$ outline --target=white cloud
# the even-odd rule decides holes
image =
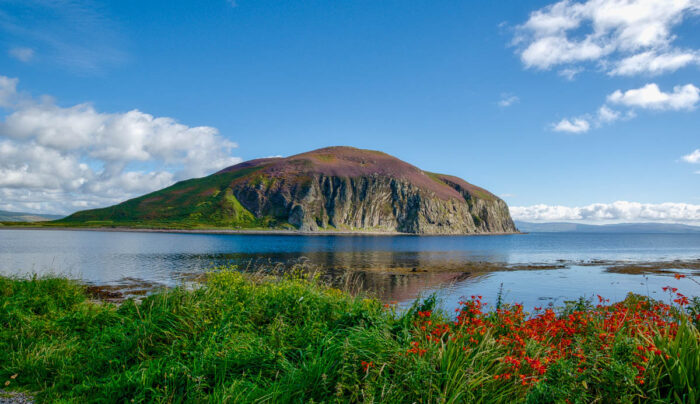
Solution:
[[[590,128],[590,124],[587,119],[583,118],[574,118],[570,120],[565,118],[556,124],[553,125],[553,130],[559,132],[565,132],[574,133],[578,134],[587,132]]]
[[[18,143],[6,140],[0,143],[0,187],[38,189],[57,189],[76,190],[87,181],[90,171],[86,165],[81,165],[76,155],[65,155],[56,150],[44,147],[31,143]]]
[[[598,120],[601,124],[604,123],[611,123],[619,119],[620,119],[621,113],[617,111],[611,109],[604,105],[599,108],[597,115]]]
[[[157,117],[135,110],[124,113],[111,114],[97,112],[90,104],[80,104],[66,109],[51,103],[42,103],[26,106],[9,115],[0,126],[0,133],[6,137],[25,141],[30,140],[38,145],[62,151],[80,150],[88,157],[100,160],[106,163],[122,163],[126,161],[141,161],[158,160],[168,164],[182,164],[185,176],[200,176],[231,162],[224,151],[232,149],[236,145],[218,136],[218,129],[210,127],[189,127],[178,123],[171,118]]]
[[[638,108],[660,110],[690,110],[694,108],[700,99],[700,89],[691,84],[683,86],[676,86],[671,93],[662,92],[654,82],[639,88],[625,91],[617,90],[607,97],[607,102],[630,108],[625,112],[614,110],[606,104],[602,105],[595,114],[586,114],[578,118],[564,119],[552,125],[553,131],[576,133],[586,133],[591,126],[600,127],[621,120],[628,120],[637,116],[633,108]]]
[[[14,102],[17,95],[16,87],[18,82],[17,78],[9,78],[4,76],[0,76],[0,107],[7,107],[11,106]]]
[[[17,47],[9,49],[8,53],[10,56],[22,62],[28,62],[32,60],[34,56],[34,50],[30,48],[24,47]]]
[[[15,102],[17,80],[0,76],[0,104],[12,110],[0,124],[0,192],[0,208],[18,207],[28,211],[39,205],[44,211],[68,213],[78,205],[82,208],[100,206],[117,202],[167,186],[178,180],[208,174],[241,161],[229,154],[236,145],[222,137],[215,128],[206,126],[190,127],[166,117],[155,117],[137,110],[120,113],[101,113],[89,104],[81,104],[70,107],[62,107],[45,97],[40,101],[26,97],[20,102]]]
[[[683,53],[672,46],[676,36],[673,31],[685,18],[696,14],[700,7],[700,0],[589,0],[582,2],[564,0],[532,12],[526,22],[518,27],[518,32],[514,41],[518,46],[522,62],[527,68],[547,69],[561,65],[575,66],[588,62],[600,62],[604,66],[614,66],[610,74],[658,73],[675,70],[692,62],[687,55],[693,55],[695,51]]]
[[[683,160],[689,163],[700,163],[700,149],[696,149],[696,150],[689,154],[682,157]]]
[[[614,103],[632,107],[636,107],[648,109],[667,110],[693,109],[700,99],[700,89],[691,84],[680,86],[675,86],[672,93],[666,93],[661,91],[656,83],[650,83],[640,88],[628,90],[624,92],[618,90],[608,96],[608,101]]]
[[[501,95],[501,99],[498,103],[499,106],[503,107],[507,107],[519,102],[519,97],[515,96],[516,95],[510,94],[505,93]]]
[[[560,76],[571,80],[586,68],[607,72],[609,76],[658,75],[673,72],[684,67],[700,64],[700,50],[680,47],[674,43],[679,35],[673,31],[685,21],[700,15],[700,0],[562,0],[532,12],[527,21],[517,27],[514,42],[524,67],[545,70],[557,68]],[[617,90],[608,96],[607,103],[602,105],[596,113],[583,114],[576,118],[565,118],[551,126],[556,131],[575,133],[585,133],[592,127],[598,127],[623,119],[630,119],[636,116],[634,108],[661,110],[693,110],[700,100],[700,90],[692,84],[674,87],[673,92],[662,92],[654,82],[639,88],[625,91]],[[610,108],[613,104],[628,109],[619,111]]]
[[[516,220],[542,222],[565,221],[577,221],[605,223],[626,222],[668,222],[692,224],[700,224],[700,205],[681,203],[669,203],[651,204],[623,201],[618,201],[610,204],[598,203],[580,207],[572,207],[543,204],[523,207],[510,207],[511,216]]]
[[[574,79],[577,75],[583,71],[583,68],[574,67],[572,68],[566,68],[559,71],[558,73],[560,76],[565,78],[570,81],[574,80]]]
[[[595,60],[605,55],[606,51],[597,45],[588,41],[584,41],[580,43],[575,43],[570,41],[565,38],[555,37],[547,37],[536,41],[523,51],[521,56],[522,60],[527,67],[536,67],[546,69],[556,65],[585,60]]]
[[[608,73],[614,75],[628,76],[645,73],[651,75],[657,75],[674,71],[693,63],[700,63],[700,55],[696,52],[673,51],[660,54],[655,51],[646,51],[623,59],[616,63],[615,68]]]

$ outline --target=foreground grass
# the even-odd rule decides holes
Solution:
[[[141,302],[127,301],[119,306],[92,302],[81,284],[61,278],[0,279],[0,381],[8,389],[32,392],[43,402],[328,402],[448,403],[469,402],[697,402],[700,379],[700,340],[694,312],[700,304],[681,300],[672,306],[634,296],[619,304],[594,306],[582,300],[555,313],[549,309],[529,316],[518,305],[485,312],[478,296],[464,302],[454,319],[436,309],[434,298],[416,302],[410,310],[400,313],[376,300],[353,296],[300,277],[274,278],[246,275],[226,270],[213,273],[205,284],[196,290],[172,289],[149,296]]]

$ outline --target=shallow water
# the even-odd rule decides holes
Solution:
[[[597,294],[616,300],[630,291],[659,297],[662,285],[673,285],[691,296],[700,296],[700,286],[687,279],[676,280],[669,273],[629,274],[609,272],[607,268],[616,263],[700,260],[700,234],[606,234],[540,233],[498,236],[338,236],[236,235],[47,230],[0,230],[0,273],[21,275],[50,272],[70,275],[95,284],[121,284],[145,282],[149,285],[173,286],[215,265],[232,264],[250,268],[308,260],[328,273],[332,277],[352,271],[364,287],[373,290],[384,300],[407,302],[422,294],[437,292],[449,307],[454,307],[462,296],[480,294],[493,304],[502,285],[503,297],[506,302],[522,302],[529,308]],[[682,273],[693,274],[693,269],[683,269]]]

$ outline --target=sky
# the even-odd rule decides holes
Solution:
[[[700,225],[700,0],[462,1],[353,0],[263,1],[241,0],[174,1],[0,0],[0,209],[59,214],[108,205],[252,158],[290,155],[326,146],[343,145],[382,150],[426,170],[456,175],[492,191],[507,202],[515,219],[534,221],[576,221],[592,223],[660,221]]]

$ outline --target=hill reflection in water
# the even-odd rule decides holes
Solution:
[[[346,282],[347,278],[386,301],[399,301],[405,304],[415,297],[435,292],[450,306],[456,305],[460,297],[479,294],[494,302],[502,283],[505,300],[537,306],[600,293],[611,298],[622,298],[629,291],[655,296],[665,284],[677,287],[690,297],[700,295],[700,288],[688,279],[676,280],[672,276],[675,271],[697,275],[700,270],[700,234],[608,234],[540,233],[518,235],[473,237],[465,236],[336,236],[236,235],[44,230],[0,230],[0,275],[20,275],[54,273],[71,276],[95,285],[111,285],[141,292],[157,286],[173,286],[199,275],[217,265],[237,265],[241,270],[282,269],[303,261],[319,269],[331,282]]]

